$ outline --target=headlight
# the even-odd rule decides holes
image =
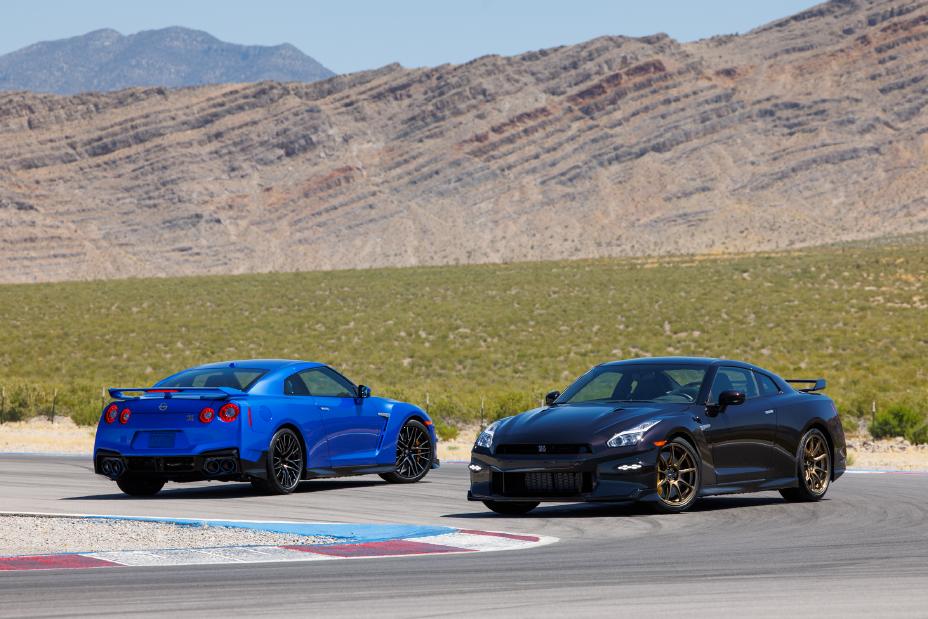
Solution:
[[[482,431],[478,437],[475,446],[490,449],[493,439],[495,430],[501,421],[495,421]]]
[[[607,446],[612,447],[632,446],[641,442],[645,433],[660,422],[661,420],[657,419],[644,422],[630,429],[620,432],[607,441]]]

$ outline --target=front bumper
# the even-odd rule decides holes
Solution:
[[[180,482],[209,480],[232,481],[243,480],[252,477],[255,469],[264,467],[240,458],[238,449],[231,448],[186,455],[125,455],[115,451],[102,449],[97,450],[94,457],[94,472],[115,480],[127,475],[134,478],[157,479]]]
[[[472,452],[470,468],[471,485],[467,500],[476,501],[562,502],[605,502],[651,500],[655,495],[657,448],[629,453],[588,454],[569,456],[552,456],[541,458],[534,456],[497,456],[484,452]],[[565,475],[547,476],[552,473]]]

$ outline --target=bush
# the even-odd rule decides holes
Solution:
[[[877,413],[870,427],[871,435],[875,438],[905,437],[912,444],[928,443],[928,422],[925,415],[906,405],[897,404],[891,406],[884,410]]]
[[[487,405],[490,419],[495,420],[514,415],[539,406],[540,404],[540,398],[530,393],[522,392],[506,392],[495,396],[488,400]]]
[[[456,439],[459,434],[459,429],[454,425],[442,421],[438,419],[433,419],[434,426],[440,439],[450,441]]]

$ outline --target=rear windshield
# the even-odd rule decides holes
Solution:
[[[265,374],[267,370],[250,368],[226,368],[203,368],[187,370],[160,382],[156,386],[165,388],[178,387],[227,387],[246,391]]]

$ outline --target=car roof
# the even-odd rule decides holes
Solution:
[[[671,356],[665,356],[663,357],[642,357],[624,360],[618,360],[604,363],[599,365],[607,366],[628,364],[635,365],[639,364],[644,365],[658,363],[674,363],[698,365],[712,366],[725,365],[734,365],[768,372],[767,370],[746,362],[730,359],[703,357]]]
[[[274,371],[285,367],[298,365],[302,366],[311,367],[325,365],[321,363],[308,361],[287,359],[244,359],[240,360],[231,360],[211,363],[195,366],[198,369],[211,369],[227,367],[237,367],[258,369],[262,369],[268,371]]]

